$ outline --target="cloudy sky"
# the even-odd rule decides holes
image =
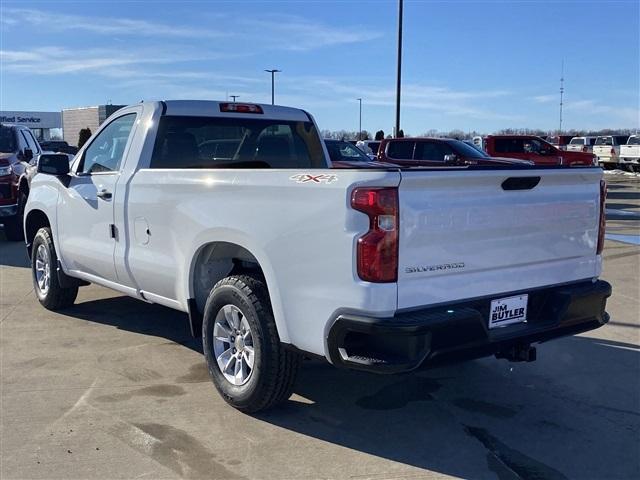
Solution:
[[[348,1],[171,1],[3,1],[0,5],[0,109],[44,111],[106,103],[125,104],[154,99],[224,99],[229,95],[239,95],[239,101],[270,102],[270,77],[263,69],[277,68],[276,103],[304,108],[313,113],[322,129],[358,129],[358,97],[363,97],[363,129],[391,131],[394,119],[397,2],[384,0],[364,2]],[[473,129],[486,132],[508,127],[557,128],[561,65],[564,58],[565,96],[564,128],[639,128],[640,10],[639,1],[405,1],[402,125],[406,133],[421,134],[428,130]]]

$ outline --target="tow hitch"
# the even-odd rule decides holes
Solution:
[[[499,352],[494,355],[498,359],[505,359],[511,362],[532,362],[536,360],[536,348],[529,345],[518,344],[520,345],[515,345],[508,349]]]

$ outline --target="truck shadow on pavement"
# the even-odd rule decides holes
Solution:
[[[337,369],[320,361],[305,361],[292,396],[283,407],[255,415],[256,420],[329,443],[415,467],[465,478],[484,478],[496,475],[501,479],[636,478],[640,477],[640,457],[633,454],[640,431],[640,353],[639,346],[586,337],[570,337],[539,346],[539,361],[529,364],[512,364],[490,358],[432,370],[396,376],[384,376]],[[127,296],[80,302],[63,314],[129,331],[164,338],[202,353],[201,342],[190,337],[186,316],[164,307],[144,304]],[[204,367],[201,376],[188,382],[209,382]],[[383,478],[395,472],[380,472]]]
[[[479,460],[500,478],[549,479],[572,478],[637,478],[640,473],[640,456],[633,454],[640,429],[640,353],[638,346],[584,337],[571,337],[538,347],[541,360],[531,364],[514,364],[488,359],[400,376],[388,377],[337,370],[325,364],[306,363],[298,380],[294,395],[285,408],[258,415],[261,420],[312,437],[398,462],[465,478],[485,477],[470,467]]]

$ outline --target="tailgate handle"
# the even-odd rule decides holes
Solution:
[[[537,186],[541,179],[541,177],[537,176],[531,177],[511,177],[505,180],[502,184],[502,188],[505,190],[528,190],[532,189]]]

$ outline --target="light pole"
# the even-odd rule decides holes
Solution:
[[[358,136],[358,140],[362,140],[362,98],[357,98],[357,99],[359,102],[359,125]]]
[[[401,68],[402,46],[402,32],[403,10],[403,0],[398,0],[398,34],[397,57],[397,74],[396,97],[396,108],[395,135],[397,139],[400,129],[400,112],[401,90]]]
[[[235,103],[236,103],[236,98],[239,98],[239,95],[228,95],[232,98],[232,102]]]
[[[276,69],[265,69],[265,72],[267,72],[271,73],[271,102],[273,106],[274,104],[274,81],[275,73],[277,73],[281,72],[280,70]]]

